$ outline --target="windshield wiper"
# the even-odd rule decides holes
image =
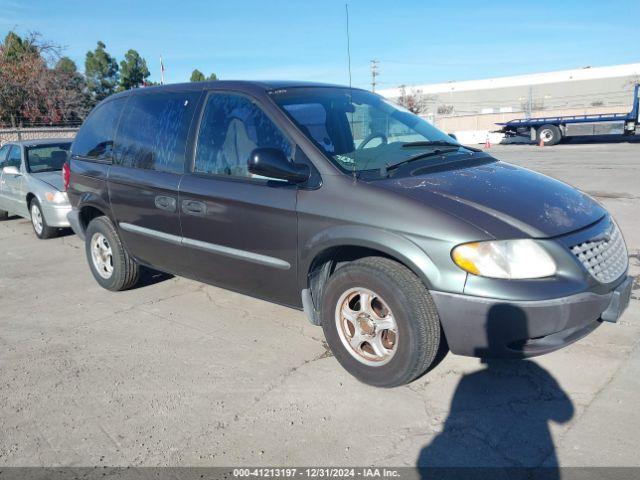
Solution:
[[[384,177],[388,176],[388,172],[408,163],[425,158],[451,152],[458,150],[459,146],[454,144],[446,144],[456,148],[440,149],[436,149],[428,152],[424,152],[410,157],[394,164],[390,165],[385,165],[380,168],[380,174]]]
[[[448,146],[461,148],[461,145],[455,143],[439,140],[437,141],[421,141],[407,142],[402,144],[401,147],[405,148],[412,147],[420,147],[441,146]]]
[[[450,142],[439,140],[437,141],[422,141],[408,142],[401,145],[401,147],[405,148],[416,147],[444,146],[448,146],[462,148],[475,152],[482,152],[482,150],[477,148]]]

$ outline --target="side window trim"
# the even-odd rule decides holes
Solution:
[[[220,180],[262,185],[275,182],[284,186],[289,184],[272,179],[235,176],[195,171],[195,164],[198,152],[198,142],[201,128],[209,99],[215,95],[233,95],[243,97],[252,103],[269,119],[282,135],[291,145],[291,160],[295,159],[298,146],[291,136],[267,110],[264,103],[258,98],[244,91],[229,89],[213,89],[206,92],[202,100],[200,111],[196,114],[197,120],[195,127],[195,134],[193,138],[193,146],[190,153],[190,156],[185,163],[189,165],[185,170],[186,174],[194,175],[200,177]]]

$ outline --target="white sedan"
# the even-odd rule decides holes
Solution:
[[[66,161],[71,144],[71,139],[41,139],[6,143],[0,149],[0,220],[5,219],[11,214],[31,219],[36,236],[42,239],[50,238],[57,235],[60,228],[70,227],[66,216],[71,208],[64,187],[61,171]]]

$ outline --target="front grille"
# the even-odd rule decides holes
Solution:
[[[571,251],[580,261],[587,270],[594,278],[603,283],[609,283],[619,278],[626,271],[628,264],[628,259],[626,247],[621,232],[613,222],[612,226],[607,235],[602,235],[571,247]]]

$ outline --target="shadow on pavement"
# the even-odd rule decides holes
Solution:
[[[500,360],[484,359],[484,368],[463,376],[457,385],[443,429],[419,454],[417,464],[422,478],[483,478],[484,473],[493,478],[516,478],[518,472],[502,469],[513,468],[519,469],[545,466],[543,479],[560,478],[556,453],[549,427],[551,421],[561,423],[567,422],[573,417],[574,409],[572,402],[551,374],[532,360]],[[500,346],[500,328],[495,318],[505,315],[504,308],[510,308],[509,317],[522,331],[522,339],[527,338],[526,318],[521,310],[502,304],[500,315],[489,314],[486,327],[490,344],[488,349],[483,349],[476,352],[479,357],[486,357],[489,351]]]
[[[145,267],[140,269],[140,280],[133,289],[141,288],[157,284],[170,279],[174,277],[173,275]]]

